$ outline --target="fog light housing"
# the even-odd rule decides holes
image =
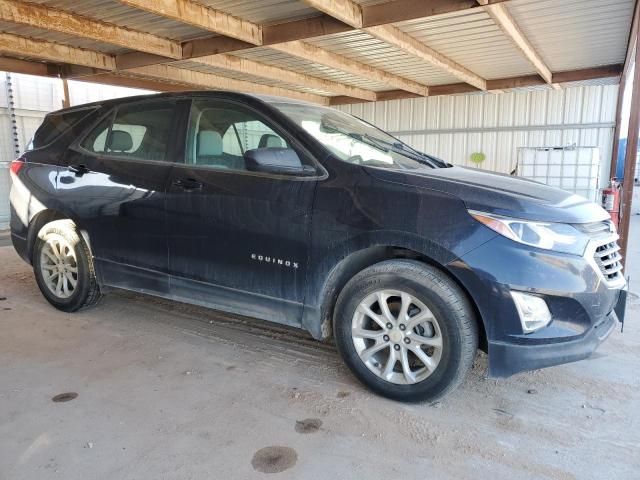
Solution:
[[[525,333],[531,333],[544,327],[550,323],[552,316],[544,299],[540,297],[521,292],[511,291],[511,294],[517,309],[522,327]]]

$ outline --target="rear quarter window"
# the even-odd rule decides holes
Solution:
[[[46,116],[40,126],[36,131],[32,140],[28,148],[29,150],[41,148],[49,144],[55,140],[65,132],[95,110],[95,108],[85,108],[76,111],[57,113],[51,113]]]

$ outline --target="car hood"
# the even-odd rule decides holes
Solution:
[[[606,211],[594,203],[578,195],[526,179],[474,169],[454,166],[447,168],[427,168],[416,170],[393,170],[371,167],[364,167],[368,174],[378,179],[441,192],[459,197],[469,209],[529,220],[570,223],[585,223],[606,220],[609,216]]]

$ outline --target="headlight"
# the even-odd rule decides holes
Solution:
[[[474,218],[499,234],[520,243],[544,249],[579,255],[583,255],[589,239],[583,234],[570,224],[543,222],[529,221],[469,210],[469,212]]]

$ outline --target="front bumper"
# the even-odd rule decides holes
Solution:
[[[543,368],[582,360],[589,357],[597,348],[611,333],[617,323],[617,317],[615,312],[611,312],[606,318],[592,327],[585,335],[576,339],[554,343],[528,344],[516,344],[497,341],[489,343],[490,358],[489,367],[489,376],[495,378],[507,377],[519,372]]]
[[[608,336],[621,318],[626,297],[619,284],[614,288],[607,284],[588,258],[537,249],[521,245],[502,237],[497,237],[447,266],[467,290],[476,303],[485,328],[489,358],[489,376],[494,377],[506,377],[519,372],[557,365],[587,358]],[[543,297],[554,317],[549,325],[532,333],[523,332],[519,316],[511,296],[510,291],[519,291]]]

